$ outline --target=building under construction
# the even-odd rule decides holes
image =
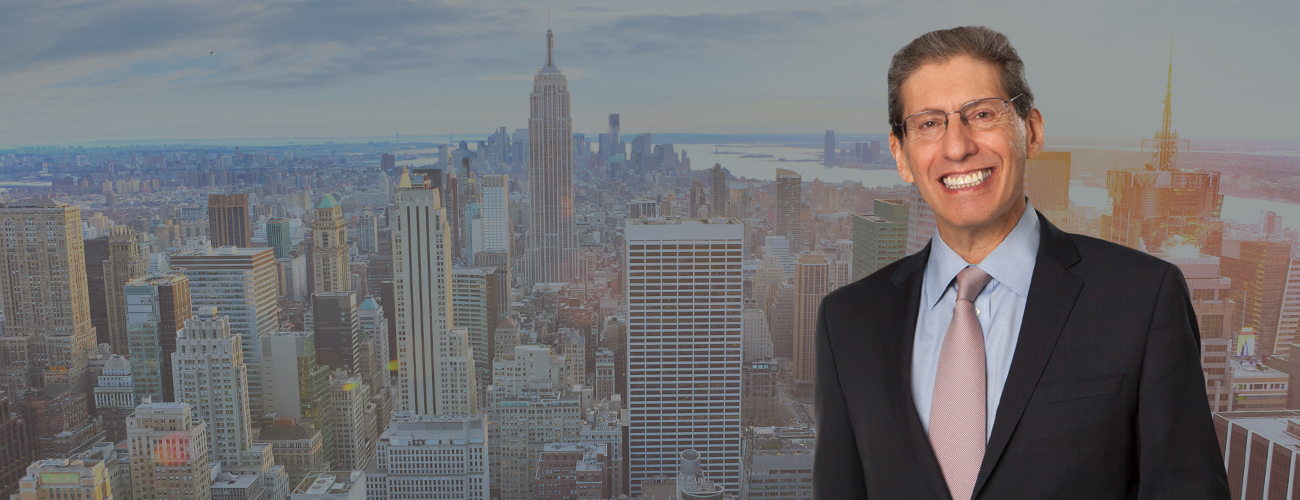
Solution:
[[[1179,153],[1187,150],[1187,141],[1178,139],[1177,132],[1171,128],[1172,48],[1171,50],[1162,129],[1149,139],[1143,141],[1143,151],[1150,151],[1152,162],[1143,167],[1108,171],[1107,187],[1112,209],[1111,214],[1101,216],[1100,238],[1133,248],[1152,252],[1173,250],[1178,247],[1191,246],[1201,254],[1220,256],[1222,249],[1223,226],[1220,218],[1223,196],[1219,193],[1220,173],[1197,170],[1182,170],[1176,165]]]

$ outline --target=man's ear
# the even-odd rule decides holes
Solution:
[[[892,155],[896,162],[898,174],[907,183],[913,183],[915,180],[913,176],[908,162],[904,153],[900,138],[895,135],[892,130],[889,135],[889,147]]]
[[[1039,109],[1035,108],[1030,111],[1026,119],[1026,124],[1027,128],[1026,133],[1026,151],[1028,159],[1032,159],[1042,150],[1045,143],[1044,132],[1043,119]]]

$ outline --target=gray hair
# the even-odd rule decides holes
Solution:
[[[1007,98],[1022,96],[1013,103],[1020,118],[1025,118],[1033,108],[1033,95],[1025,77],[1024,64],[1004,34],[982,26],[968,26],[930,32],[920,36],[898,51],[892,58],[888,74],[888,112],[891,129],[896,137],[903,138],[903,106],[901,94],[901,87],[904,81],[924,65],[932,63],[942,63],[959,56],[967,56],[993,65],[998,68],[1001,87]]]

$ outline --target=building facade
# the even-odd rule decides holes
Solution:
[[[173,369],[170,356],[175,352],[177,335],[192,314],[192,305],[188,279],[183,272],[169,272],[128,281],[124,287],[127,330],[129,346],[128,354],[133,376],[132,387],[135,393],[135,401],[142,401],[146,396],[155,402],[174,402]]]
[[[742,325],[743,300],[741,263],[744,256],[744,231],[741,222],[730,219],[720,223],[691,219],[647,219],[630,221],[625,229],[626,296],[628,300],[627,352],[629,384],[627,398],[630,414],[629,465],[632,494],[639,493],[639,484],[655,475],[676,473],[678,455],[687,449],[696,449],[702,456],[702,468],[733,494],[739,493],[740,480]],[[665,260],[675,260],[675,265],[663,265]]]
[[[487,421],[482,415],[421,415],[398,412],[376,444],[376,459],[365,472],[366,500],[462,499],[469,500],[489,500],[487,432]]]
[[[211,498],[211,478],[209,463],[207,423],[202,420],[195,422],[192,418],[190,405],[182,402],[142,403],[128,421],[127,430],[130,449],[132,500],[206,500]]]
[[[570,115],[570,98],[566,78],[554,64],[554,45],[552,32],[547,30],[547,61],[534,78],[533,91],[530,95],[528,156],[531,217],[525,261],[525,269],[530,283],[570,282],[575,278],[578,246],[574,217],[572,139],[572,119]]]

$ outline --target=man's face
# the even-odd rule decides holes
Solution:
[[[941,139],[920,144],[911,137],[890,136],[890,149],[897,161],[899,175],[907,182],[916,184],[922,196],[932,208],[941,229],[974,230],[1002,222],[1015,215],[1012,211],[1023,199],[1025,161],[1038,153],[1043,143],[1041,114],[1035,108],[1025,120],[1018,117],[1011,103],[1004,119],[990,130],[976,131],[963,122],[957,113],[949,115],[947,128]],[[903,82],[901,89],[904,117],[926,110],[953,111],[972,101],[992,97],[1008,100],[1016,96],[1003,95],[996,66],[965,56],[960,56],[944,62],[924,65]]]

